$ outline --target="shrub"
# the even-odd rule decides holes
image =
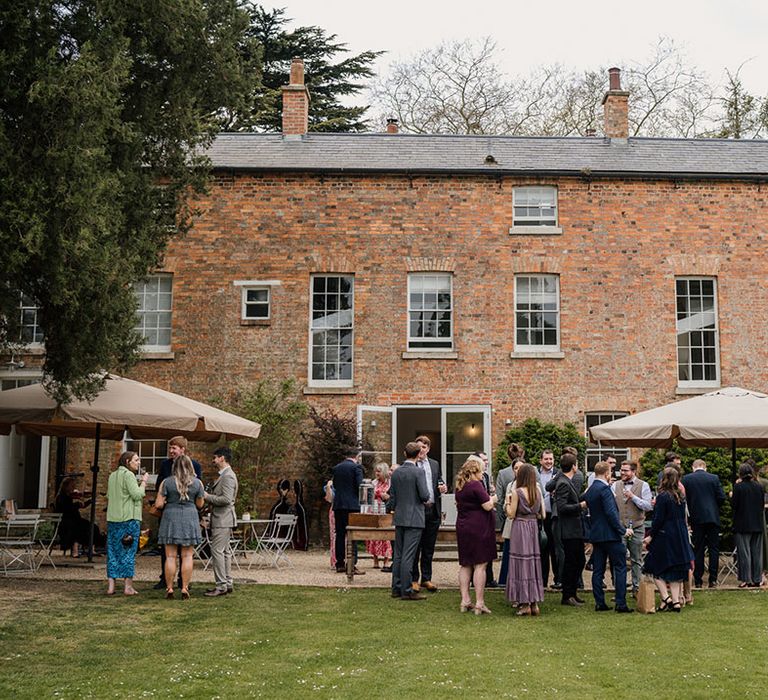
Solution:
[[[507,453],[507,448],[510,443],[517,443],[525,447],[526,461],[538,466],[540,453],[545,449],[550,449],[555,453],[556,465],[564,447],[569,446],[576,448],[582,461],[586,453],[586,439],[579,431],[576,425],[569,423],[559,425],[552,423],[544,423],[537,419],[529,418],[520,425],[507,431],[496,450],[494,457],[495,472],[510,465]]]

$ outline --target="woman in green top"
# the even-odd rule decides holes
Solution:
[[[108,503],[107,512],[107,557],[108,595],[115,594],[115,579],[124,578],[124,595],[138,595],[133,586],[133,578],[135,571],[135,557],[139,541],[142,512],[142,506],[148,475],[144,473],[140,486],[137,482],[136,475],[140,465],[140,458],[136,452],[127,451],[120,456],[117,468],[110,474],[107,492]]]

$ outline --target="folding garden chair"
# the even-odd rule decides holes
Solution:
[[[0,538],[0,561],[5,576],[11,573],[33,573],[36,569],[35,550],[37,531],[40,521],[40,514],[17,514],[8,518],[5,523],[4,533]]]
[[[294,515],[283,514],[276,515],[270,528],[260,542],[261,548],[261,552],[268,561],[270,566],[279,568],[282,561],[288,566],[293,566],[286,554],[287,547],[292,546],[294,532],[299,518]]]

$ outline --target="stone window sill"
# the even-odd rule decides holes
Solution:
[[[354,395],[358,392],[356,387],[318,387],[306,386],[303,390],[303,395]]]
[[[722,387],[718,386],[678,386],[675,391],[676,395],[700,395],[715,391]]]
[[[512,226],[509,230],[509,235],[561,235],[563,231],[562,227],[556,226]]]
[[[514,351],[509,354],[512,359],[562,359],[565,357],[565,353],[561,351],[554,352],[538,352],[518,351]]]
[[[402,353],[402,359],[408,360],[419,359],[425,359],[430,360],[434,359],[441,360],[453,360],[458,359],[458,353],[454,351],[406,351]]]
[[[141,360],[175,360],[175,352],[171,351],[166,352],[141,352]]]
[[[269,319],[240,319],[240,326],[271,326],[271,320]]]

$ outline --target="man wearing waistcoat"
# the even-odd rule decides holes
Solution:
[[[631,563],[632,593],[636,595],[639,585],[642,561],[642,545],[645,534],[645,525],[646,513],[652,510],[652,496],[650,487],[648,483],[637,477],[637,463],[625,459],[620,466],[620,479],[613,484],[613,493],[618,507],[621,524],[624,528],[632,528],[634,534],[627,542]]]

